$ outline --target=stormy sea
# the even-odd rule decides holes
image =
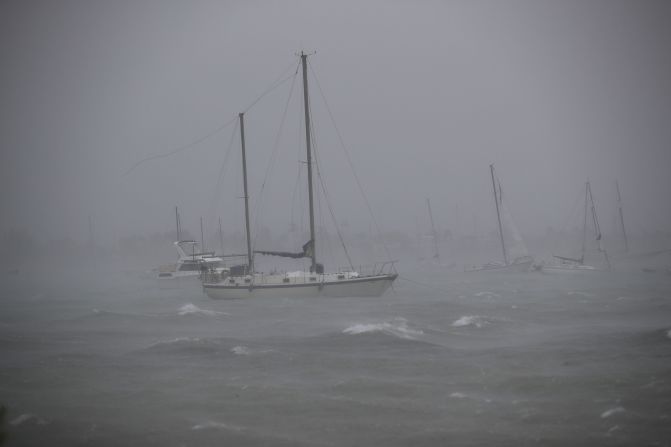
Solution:
[[[671,446],[671,277],[663,272],[591,272],[572,274],[459,272],[419,267],[405,270],[388,293],[378,298],[257,299],[215,302],[203,294],[197,282],[160,284],[155,279],[130,273],[100,271],[54,274],[36,272],[7,275],[2,279],[0,306],[0,403],[4,408],[2,430],[5,445],[19,446],[263,446],[612,445]]]

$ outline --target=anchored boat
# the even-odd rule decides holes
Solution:
[[[332,273],[325,272],[322,264],[318,263],[315,230],[313,178],[313,165],[311,145],[312,140],[310,110],[308,93],[307,54],[301,53],[305,123],[310,240],[304,245],[302,252],[253,251],[251,242],[247,177],[244,131],[244,113],[239,114],[245,212],[247,255],[247,264],[230,269],[228,273],[208,272],[203,275],[203,289],[211,299],[237,299],[255,297],[309,297],[326,296],[331,297],[354,296],[380,296],[389,288],[397,277],[393,261],[377,264],[367,271],[348,269]],[[254,270],[254,254],[277,256],[289,258],[311,258],[310,271],[265,274]]]
[[[592,265],[585,264],[585,258],[587,246],[588,219],[591,215],[593,234],[598,252],[603,254],[605,266],[610,271],[610,262],[606,250],[602,248],[601,242],[602,236],[597,216],[596,209],[589,180],[585,184],[585,194],[581,253],[580,257],[574,257],[553,255],[555,262],[551,264],[543,265],[542,270],[549,273],[560,273],[583,272],[596,271],[601,270]]]

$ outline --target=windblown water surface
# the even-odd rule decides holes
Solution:
[[[405,274],[417,283],[398,279],[394,291],[380,298],[263,299],[211,302],[197,286],[159,287],[156,280],[121,274],[67,275],[57,278],[16,275],[3,278],[0,305],[0,402],[8,408],[5,424],[8,445],[159,445],[164,446],[359,445],[671,445],[671,276],[641,273],[590,273],[582,275],[455,273],[436,271]]]

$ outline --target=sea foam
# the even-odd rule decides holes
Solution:
[[[607,418],[615,414],[626,412],[624,408],[620,406],[606,410],[601,414],[601,418]]]
[[[451,326],[456,327],[474,326],[478,328],[484,327],[490,323],[486,317],[475,315],[467,315],[461,317],[453,322]]]
[[[191,303],[187,303],[179,309],[178,314],[181,316],[193,315],[202,316],[209,316],[214,317],[222,315],[230,315],[224,312],[202,309]]]
[[[363,323],[350,326],[343,330],[343,333],[351,335],[355,335],[367,333],[374,333],[379,332],[405,339],[414,339],[419,336],[423,335],[423,331],[416,329],[409,328],[407,324],[407,320],[403,318],[395,318],[394,320],[390,321],[374,323]]]
[[[33,422],[39,425],[44,425],[48,422],[38,416],[31,414],[27,413],[19,416],[14,419],[9,423],[13,426],[18,426],[27,422]]]
[[[249,355],[252,353],[251,352],[248,347],[242,346],[236,346],[231,349],[231,351],[234,353],[238,355]]]

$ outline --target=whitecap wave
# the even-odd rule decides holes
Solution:
[[[251,353],[250,349],[244,346],[236,346],[231,349],[231,351],[234,353],[238,355],[250,355]]]
[[[149,346],[150,350],[152,348],[170,346],[179,345],[183,345],[196,344],[201,342],[201,339],[197,337],[178,337],[171,340],[163,341],[159,341],[154,343]]]
[[[462,399],[466,398],[467,396],[466,394],[459,392],[452,392],[449,397],[453,398]]]
[[[620,406],[606,410],[601,414],[601,418],[605,418],[604,419],[616,414],[625,412],[624,408]]]
[[[236,426],[214,421],[206,421],[206,422],[199,424],[194,425],[191,429],[193,430],[216,429],[223,430],[242,431],[243,427]]]
[[[343,333],[351,335],[356,335],[368,333],[375,333],[380,332],[388,335],[392,335],[400,338],[413,340],[424,334],[422,330],[409,328],[405,318],[396,318],[390,321],[371,323],[363,323],[350,326],[343,330]]]
[[[207,316],[214,317],[224,315],[230,315],[224,312],[202,309],[198,307],[192,303],[187,303],[179,309],[178,314],[181,316],[193,315],[202,316]]]
[[[29,422],[33,422],[39,425],[43,425],[47,424],[47,421],[35,415],[28,413],[22,414],[11,421],[10,425],[14,426],[18,426],[25,423]]]
[[[461,317],[453,322],[452,325],[454,327],[459,327],[474,326],[478,328],[481,328],[491,323],[487,318],[487,317],[475,315],[467,315]]]

